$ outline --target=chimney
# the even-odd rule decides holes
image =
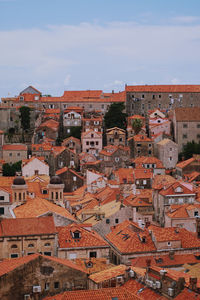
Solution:
[[[189,289],[193,290],[194,291],[198,290],[197,289],[197,278],[195,277],[190,277],[189,284]]]
[[[184,289],[185,283],[185,278],[184,277],[180,277],[178,280],[177,284],[178,290],[179,292]]]
[[[175,251],[171,250],[169,252],[169,258],[172,260],[174,260],[174,252]]]
[[[147,268],[146,266],[147,272],[148,272],[150,268],[151,264],[151,259],[146,259],[146,264]]]

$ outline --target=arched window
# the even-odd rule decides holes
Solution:
[[[44,243],[46,244],[43,246],[48,247],[50,246],[50,243]]]
[[[11,247],[12,249],[17,248],[19,247],[15,244],[14,243]]]
[[[28,246],[29,248],[34,247],[34,244],[29,244]]]

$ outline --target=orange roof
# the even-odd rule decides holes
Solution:
[[[76,138],[72,136],[69,137],[65,139],[64,139],[62,143],[64,143],[68,141],[72,141],[71,140],[80,144],[80,139]]]
[[[176,183],[176,179],[173,177],[169,175],[155,175],[154,180],[153,178],[153,183],[152,188],[155,189],[162,189],[163,187],[167,187],[174,183],[175,181]]]
[[[169,227],[163,228],[152,225],[151,224],[148,228],[148,230],[152,231],[155,238],[157,242],[177,241],[181,241],[181,247],[184,248],[196,248],[200,247],[200,240],[192,233],[188,231],[184,228],[179,228],[177,229],[173,227]]]
[[[138,295],[142,299],[147,300],[145,299],[152,300],[161,300],[168,299],[168,298],[157,293],[153,290],[150,288],[149,288],[143,284],[138,282],[138,281],[131,279],[129,279],[123,286],[125,289],[133,293]]]
[[[169,255],[163,255],[155,254],[157,255],[148,256],[148,260],[149,258],[151,261],[151,265],[155,265],[161,267],[165,267],[180,266],[186,264],[184,263],[193,264],[198,263],[199,261],[198,256],[200,255],[197,253],[195,254],[175,254],[173,255],[173,259],[169,257],[171,256]],[[144,257],[137,257],[131,260],[132,267],[133,266],[138,267],[145,268],[147,264],[146,263],[146,256],[142,256]]]
[[[58,232],[58,236],[59,248],[74,248],[81,247],[85,248],[102,247],[109,247],[109,246],[105,240],[98,234],[94,231],[90,231],[84,228],[79,224],[71,224],[64,227],[57,227]],[[80,238],[73,238],[72,234],[77,231],[80,232]]]
[[[112,229],[112,230],[106,237],[109,241],[115,247],[122,253],[131,253],[155,251],[156,249],[148,231],[145,228],[144,230],[140,228],[137,224],[127,220],[113,228]],[[146,238],[144,243],[141,238],[142,236]],[[136,232],[135,228],[139,229],[139,233],[137,232]]]
[[[152,157],[143,156],[135,158],[133,162],[135,163],[135,167],[137,168],[143,166],[145,165],[143,164],[154,164],[154,167],[156,164],[156,168],[164,168],[162,161],[155,157]]]
[[[33,144],[31,145],[32,151],[51,151],[52,149],[52,145],[48,143],[44,143],[40,144]]]
[[[135,142],[152,142],[152,139],[151,139],[144,135],[135,135],[133,138]]]
[[[149,179],[153,178],[153,173],[152,169],[134,169],[133,174],[134,174],[134,178],[135,180],[143,178],[142,179],[146,178],[144,179]]]
[[[13,236],[18,236],[35,235],[48,234],[52,234],[56,232],[56,230],[52,216],[47,216],[49,217],[37,218],[32,218],[12,219],[5,219],[1,220],[1,232],[0,236],[4,237]]]
[[[57,131],[59,126],[59,122],[56,121],[52,119],[50,119],[46,121],[42,123],[41,123],[37,130],[38,130],[45,127],[51,128],[52,130]]]
[[[154,92],[171,93],[191,93],[191,92],[195,93],[195,92],[199,93],[200,91],[200,85],[139,85],[135,86],[126,86],[125,90],[127,91],[125,92]]]
[[[124,265],[117,265],[119,266],[115,266],[106,270],[104,270],[100,272],[93,274],[89,276],[89,279],[95,282],[95,283],[99,283],[121,275],[124,275],[126,271],[126,266]]]
[[[44,300],[100,300],[98,299],[106,300],[110,300],[114,299],[121,300],[141,300],[140,296],[138,296],[129,291],[122,287],[111,288],[107,288],[95,290],[83,290],[71,291],[49,297],[45,297]]]
[[[109,263],[107,263],[107,259],[105,258],[96,258],[92,257],[94,258],[87,258],[89,259],[81,258],[80,258],[73,260],[74,263],[78,265],[83,269],[89,274],[97,273],[98,272],[109,269],[114,266],[113,264]],[[87,264],[90,262],[92,262],[92,266],[91,264],[89,268],[88,269]]]
[[[199,294],[195,292],[190,290],[191,289],[185,288],[173,299],[178,300],[196,300],[200,299],[200,295]]]
[[[72,173],[76,176],[83,180],[84,180],[84,177],[77,173],[74,169],[66,167],[63,168],[56,171],[56,175],[59,175],[68,171]]]
[[[60,109],[45,109],[45,114],[60,114]]]
[[[118,170],[114,172],[115,176],[115,179],[119,182],[117,183],[124,184],[125,182],[128,183],[134,183],[134,179],[133,170],[132,168],[122,168],[118,169]]]
[[[31,158],[22,160],[23,166],[23,167],[32,161],[36,159],[47,165],[49,165],[43,160],[46,158],[37,156],[32,156]]]
[[[195,159],[193,156],[192,158],[190,158],[186,160],[182,161],[178,163],[177,163],[176,167],[181,168],[181,169],[189,165],[196,160]]]
[[[164,188],[163,188],[159,193],[164,196],[169,195],[186,194],[195,194],[195,192],[193,186],[189,183],[177,181],[173,183],[169,186],[170,187]],[[180,192],[176,191],[177,187],[178,189],[179,187],[183,190]]]
[[[26,203],[22,205],[15,208],[14,211],[16,218],[35,218],[50,212],[60,215],[71,220],[76,221],[74,217],[70,214],[68,210],[49,201],[48,200],[37,197],[33,199],[29,198]]]
[[[171,211],[167,213],[167,216],[171,218],[188,218],[190,217],[188,213],[189,210],[195,210],[195,208],[199,208],[200,210],[200,204],[183,204],[181,205],[171,205]]]
[[[27,151],[27,146],[23,144],[7,144],[3,145],[3,151],[7,150],[10,151]]]
[[[145,207],[152,206],[152,204],[144,200],[139,198],[140,197],[135,197],[137,196],[132,194],[130,195],[129,196],[125,198],[123,203],[128,206],[137,207]]]

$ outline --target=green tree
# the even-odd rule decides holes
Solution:
[[[82,127],[80,126],[75,126],[70,128],[70,133],[67,134],[66,138],[70,137],[71,136],[75,137],[76,138],[81,139],[81,135]]]
[[[19,112],[20,110],[20,115],[21,125],[23,130],[27,130],[30,129],[30,108],[25,106],[21,106],[23,107],[20,107]]]
[[[192,142],[188,142],[183,148],[183,150],[180,154],[179,156],[180,160],[183,156],[184,159],[188,159],[192,157],[194,153],[195,154],[200,154],[200,143],[197,143],[193,141]]]
[[[134,119],[132,123],[132,127],[136,135],[139,133],[142,127],[142,120],[138,118],[137,118],[135,119]]]
[[[113,128],[111,127],[116,127],[124,129],[126,129],[126,122],[127,114],[123,112],[125,108],[125,107],[124,103],[120,103],[122,102],[118,103],[112,103],[108,111],[105,115],[104,118],[104,122],[106,129]]]
[[[22,161],[18,161],[18,162],[11,164],[7,163],[3,164],[2,170],[3,172],[3,176],[15,176],[16,172],[20,172],[21,171],[21,167]]]

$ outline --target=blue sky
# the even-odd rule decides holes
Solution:
[[[65,0],[0,0],[0,97],[17,94],[28,85],[32,85],[39,89],[43,94],[62,95],[64,90],[95,89],[103,89],[104,91],[123,90],[125,84],[200,84],[200,0],[167,0],[75,0],[71,1]]]

